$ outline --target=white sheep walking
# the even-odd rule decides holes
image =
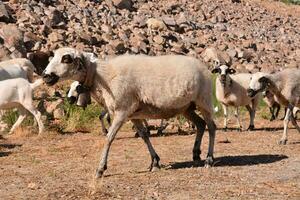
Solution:
[[[107,139],[104,146],[96,177],[101,177],[107,168],[107,164],[108,154],[112,143],[117,133],[126,120],[132,120],[140,135],[146,144],[150,153],[152,161],[150,168],[152,170],[159,168],[159,158],[150,141],[142,122],[142,119],[169,118],[178,114],[182,114],[196,125],[198,129],[194,145],[193,154],[193,160],[200,160],[200,147],[203,134],[207,124],[209,132],[209,143],[208,152],[206,160],[206,166],[212,166],[213,162],[213,153],[216,127],[213,119],[212,90],[211,75],[206,65],[194,58],[183,56],[162,56],[152,57],[139,55],[135,56],[129,55],[120,56],[107,61],[101,61],[95,58],[90,54],[79,51],[73,48],[61,48],[55,51],[54,56],[45,70],[43,77],[45,81],[48,85],[52,85],[61,80],[71,79],[84,82],[87,87],[91,86],[91,93],[93,98],[100,103],[103,98],[106,107],[113,116],[113,121],[108,133]],[[203,119],[195,113],[196,108],[201,112]]]
[[[238,74],[233,74],[237,71],[225,65],[221,65],[220,67],[215,67],[212,71],[212,73],[218,73],[218,76],[216,80],[216,96],[218,101],[222,104],[224,115],[224,129],[227,130],[227,121],[228,115],[227,106],[231,106],[235,107],[235,115],[238,124],[238,128],[241,132],[242,128],[240,123],[239,114],[239,106],[245,106],[249,112],[250,116],[250,124],[247,130],[254,130],[254,121],[256,109],[260,97],[258,96],[252,98],[247,95],[247,88],[250,82],[251,74],[244,73]]]
[[[16,128],[20,126],[20,125],[27,115],[27,111],[33,114],[38,124],[39,130],[40,135],[43,131],[44,126],[41,120],[41,115],[39,111],[33,106],[32,98],[33,92],[37,87],[43,83],[43,80],[41,79],[36,80],[34,83],[29,83],[26,79],[20,78],[15,79],[11,79],[0,81],[0,109],[8,109],[17,108],[19,112],[19,116],[17,120],[9,132],[10,134],[13,133]]]
[[[284,129],[282,137],[278,144],[287,144],[287,134],[288,124],[291,118],[293,124],[300,133],[300,128],[297,123],[294,117],[294,112],[296,112],[300,106],[300,69],[285,69],[285,70],[272,74],[270,74],[259,72],[253,75],[251,81],[249,85],[248,94],[251,97],[253,97],[259,93],[265,91],[263,90],[268,90],[275,95],[275,100],[287,108],[287,110],[284,121]]]

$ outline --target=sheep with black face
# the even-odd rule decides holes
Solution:
[[[217,73],[218,75],[216,82],[216,94],[217,100],[221,103],[223,107],[224,117],[224,125],[225,131],[227,128],[227,116],[228,118],[227,110],[227,106],[231,106],[235,107],[235,116],[237,119],[239,131],[242,129],[239,118],[239,106],[245,106],[249,112],[250,116],[250,124],[248,130],[254,130],[254,120],[255,116],[256,108],[258,104],[260,96],[252,97],[247,96],[247,88],[250,82],[251,74],[248,73],[234,74],[236,72],[233,68],[229,68],[229,67],[225,65],[218,66],[220,67],[215,67],[212,71],[212,73]]]

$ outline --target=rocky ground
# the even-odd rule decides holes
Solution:
[[[26,56],[26,53],[39,50],[53,50],[61,46],[73,46],[80,49],[97,53],[101,57],[112,56],[117,54],[132,53],[130,54],[140,53],[152,55],[169,54],[183,54],[195,56],[211,64],[217,59],[222,63],[226,63],[240,71],[247,71],[254,72],[259,70],[272,71],[288,67],[299,67],[300,60],[300,10],[299,6],[286,5],[278,1],[238,0],[218,0],[214,1],[206,0],[202,1],[192,0],[155,0],[151,1],[143,0],[67,0],[63,1],[53,0],[10,0],[0,2],[0,60],[15,57]]]
[[[294,129],[289,129],[289,143],[284,146],[276,144],[282,133],[282,121],[278,120],[272,122],[259,118],[255,121],[257,128],[254,132],[245,131],[240,133],[235,130],[224,132],[218,129],[216,138],[215,151],[215,166],[209,170],[203,167],[204,163],[194,164],[192,160],[192,148],[195,136],[187,128],[181,135],[168,129],[166,136],[156,137],[155,133],[150,139],[161,159],[162,170],[151,173],[147,169],[150,163],[150,157],[144,142],[139,138],[134,138],[134,133],[129,129],[123,128],[119,133],[111,148],[108,164],[108,168],[103,179],[96,181],[92,179],[100,157],[101,149],[105,140],[105,136],[99,136],[97,131],[87,134],[80,133],[68,134],[60,134],[48,132],[42,137],[38,137],[29,133],[25,130],[0,140],[0,195],[2,200],[29,199],[96,199],[100,200],[113,199],[181,200],[204,199],[261,199],[300,200],[300,134]],[[206,131],[203,142],[201,158],[205,159],[208,142],[208,136]],[[235,127],[234,117],[229,126]],[[242,119],[246,128],[248,119]],[[218,124],[220,128],[221,118]]]

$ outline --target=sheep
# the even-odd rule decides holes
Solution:
[[[261,72],[258,72],[252,76],[252,78],[249,84],[248,92],[248,96],[253,97],[264,90],[268,90],[275,95],[275,100],[279,102],[282,105],[287,107],[287,110],[284,121],[284,127],[283,134],[278,144],[286,145],[288,137],[287,136],[288,122],[289,124],[290,118],[295,127],[300,133],[300,129],[295,120],[293,111],[295,111],[299,108],[300,104],[300,69],[290,69],[286,69],[279,72],[273,74],[269,74]]]
[[[32,83],[33,81],[33,74],[35,70],[35,68],[33,64],[27,59],[23,58],[17,58],[13,59],[0,62],[0,81],[13,78],[22,78],[26,79],[30,82]]]
[[[41,115],[39,111],[33,106],[32,98],[33,92],[37,87],[43,83],[43,79],[38,79],[33,83],[29,83],[28,80],[21,78],[17,78],[13,79],[9,79],[0,81],[0,109],[8,109],[17,108],[20,114],[17,120],[10,130],[9,134],[13,133],[16,128],[20,126],[20,125],[27,115],[27,111],[33,114],[38,124],[39,130],[40,135],[43,131],[44,127],[41,119]]]
[[[222,104],[224,115],[224,129],[227,130],[227,116],[228,118],[227,110],[227,106],[231,106],[235,107],[235,116],[237,120],[238,126],[239,131],[243,130],[239,119],[239,106],[245,106],[249,112],[250,116],[250,124],[247,130],[254,130],[254,121],[256,109],[260,97],[258,96],[251,98],[247,96],[247,88],[250,82],[251,74],[244,73],[232,75],[237,71],[225,65],[218,66],[220,67],[215,67],[212,71],[212,73],[217,73],[219,74],[216,80],[216,97],[218,101]]]
[[[53,58],[43,73],[43,79],[50,86],[61,80],[73,79],[83,83],[90,91],[93,98],[99,103],[104,103],[110,114],[114,115],[111,127],[109,129],[107,139],[102,150],[102,154],[96,174],[97,178],[101,177],[107,168],[107,161],[110,148],[118,131],[126,120],[131,120],[134,124],[143,140],[147,145],[151,158],[150,170],[152,171],[160,168],[159,161],[160,159],[153,147],[146,132],[146,128],[143,126],[142,119],[169,118],[182,113],[186,118],[195,124],[197,128],[197,132],[193,150],[193,161],[200,161],[200,149],[202,138],[206,125],[208,126],[209,138],[208,152],[205,164],[206,168],[212,166],[213,162],[213,155],[216,126],[213,119],[212,90],[211,74],[206,65],[194,58],[180,55],[158,56],[154,57],[143,55],[126,55],[120,56],[104,61],[96,59],[92,54],[77,50],[73,48],[64,47],[56,50]],[[203,119],[195,113],[196,108],[201,112]]]
[[[269,108],[271,115],[270,121],[272,121],[276,119],[277,118],[281,107],[279,103],[275,101],[274,94],[273,95],[270,91],[266,90],[267,91],[262,92],[264,102],[266,103]]]
[[[83,96],[78,95],[85,92],[85,91],[84,87],[78,81],[74,81],[70,86],[70,87],[67,93],[67,98],[70,104],[74,104],[76,101],[76,105],[85,108],[90,102],[91,101],[86,101],[86,98],[82,98],[80,99],[78,98]],[[102,129],[102,133],[106,136],[108,132],[106,127],[105,124],[104,120],[105,118],[108,123],[110,127],[111,125],[111,118],[107,110],[103,110],[99,116],[99,121],[100,119]],[[166,128],[168,124],[163,122],[165,121],[162,118],[160,126],[158,129],[157,133],[158,135],[162,135],[163,133],[162,131]],[[149,133],[150,135],[150,131],[149,126],[146,120],[142,120],[146,128],[147,127]],[[137,133],[136,132],[135,137],[139,137],[139,134]]]

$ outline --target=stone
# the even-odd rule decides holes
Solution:
[[[121,9],[126,9],[130,11],[134,11],[135,10],[133,6],[134,6],[134,4],[132,0],[112,0],[114,5],[118,8]]]
[[[5,6],[1,0],[0,2],[0,22],[7,22],[7,23],[11,21],[11,18]]]
[[[4,44],[3,44],[10,52],[14,54],[13,58],[14,57],[25,57],[26,55],[26,50],[24,44],[24,34],[23,32],[19,30],[17,26],[13,24],[6,24],[8,25],[3,25],[0,29],[0,37],[4,42]]]

